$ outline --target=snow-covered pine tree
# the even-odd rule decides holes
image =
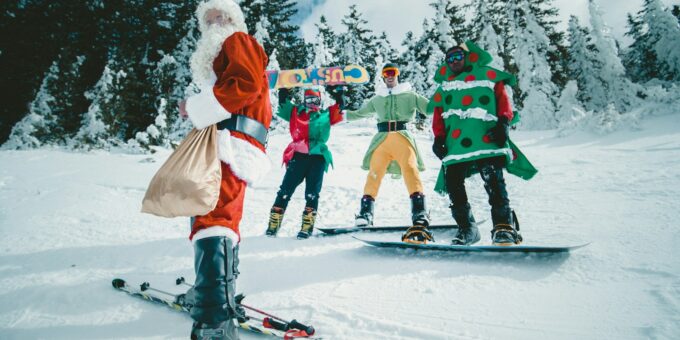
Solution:
[[[626,69],[626,73],[633,81],[642,82],[659,77],[658,70],[658,62],[655,50],[651,46],[644,29],[643,20],[642,22],[643,11],[640,11],[634,18],[630,13],[627,16],[627,21],[628,31],[624,34],[633,40],[632,44],[622,54],[622,61]]]
[[[105,121],[111,121],[112,117],[104,115],[112,111],[111,106],[116,106],[116,102],[122,99],[115,96],[116,89],[120,84],[120,80],[126,76],[123,72],[114,72],[106,65],[101,77],[95,86],[85,94],[86,98],[91,101],[88,111],[83,115],[80,129],[77,133],[68,143],[70,147],[81,149],[94,149],[107,148],[116,143],[114,140],[111,128]]]
[[[547,56],[550,45],[550,40],[545,31],[537,22],[527,0],[520,0],[509,5],[512,25],[510,39],[514,48],[514,57],[518,72],[517,76],[520,93],[515,99],[521,107],[522,117],[521,124],[526,127],[536,129],[553,128],[557,126],[557,121],[555,117],[555,102],[559,93],[557,87],[552,81],[552,74]]]
[[[56,100],[52,91],[56,89],[56,84],[61,74],[58,63],[55,59],[52,65],[46,73],[37,94],[29,106],[28,113],[17,123],[12,128],[9,138],[2,146],[3,149],[24,149],[37,148],[45,144],[55,144],[59,137],[54,133],[56,129],[57,120],[53,112],[52,108],[55,104]]]
[[[504,39],[500,39],[499,32],[501,27],[495,23],[494,19],[499,17],[497,8],[494,12],[494,9],[499,7],[497,1],[473,0],[471,4],[475,13],[470,25],[470,39],[474,41],[492,55],[493,60],[489,66],[500,69],[505,69],[504,60],[507,59],[501,57],[504,53]]]
[[[417,39],[412,31],[408,31],[405,38],[402,43],[404,47],[404,51],[400,57],[399,61],[401,66],[400,73],[400,81],[405,82],[410,82],[411,84],[422,83],[425,81],[422,77],[426,75],[426,70],[419,60],[420,52],[424,43],[424,39]]]
[[[298,35],[299,27],[295,25],[291,24],[291,19],[297,11],[294,0],[242,0],[240,3],[241,8],[244,13],[246,24],[251,35],[259,34],[264,41],[263,46],[268,55],[275,50],[277,51],[277,58],[280,64],[283,69],[293,69],[306,67],[305,63],[307,54],[307,47],[304,42]],[[264,39],[265,31],[267,37]]]
[[[592,41],[589,30],[585,27],[581,26],[577,17],[571,16],[569,21],[568,30],[569,54],[570,56],[568,61],[570,78],[575,80],[578,85],[577,97],[583,104],[586,109],[593,111],[604,108],[607,104],[606,86],[602,79],[599,78],[602,66],[596,56],[598,52]]]
[[[571,80],[566,85],[561,94],[556,106],[557,110],[557,120],[559,121],[558,128],[558,135],[563,136],[567,135],[571,131],[579,127],[583,122],[587,115],[585,110],[577,98],[578,88],[577,81]]]
[[[659,75],[661,79],[676,81],[680,80],[680,27],[677,20],[670,11],[664,9],[660,0],[645,0],[642,19],[647,27],[646,35],[650,45],[656,54],[659,68]]]
[[[338,61],[343,65],[347,65],[354,64],[366,67],[370,75],[375,73],[375,38],[368,27],[368,22],[358,10],[356,5],[349,6],[349,13],[342,18],[342,24],[345,29],[339,36]],[[347,87],[346,96],[347,106],[350,108],[358,108],[370,96],[373,85],[369,84]]]
[[[619,56],[615,40],[610,34],[610,30],[603,21],[601,13],[596,3],[592,0],[589,1],[590,21],[592,29],[593,42],[598,52],[596,56],[597,63],[601,66],[597,75],[602,81],[605,88],[604,95],[608,103],[613,103],[618,111],[622,113],[626,112],[639,103],[639,99],[637,95],[639,87],[631,82],[625,75],[625,70]]]

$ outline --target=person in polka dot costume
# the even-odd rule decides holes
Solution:
[[[451,243],[455,245],[470,245],[480,241],[480,234],[471,211],[465,187],[465,179],[478,171],[484,181],[489,200],[493,225],[492,240],[495,245],[511,245],[521,243],[522,239],[514,212],[510,206],[502,169],[529,180],[537,171],[509,139],[509,126],[518,121],[518,116],[513,113],[510,99],[504,85],[515,85],[515,76],[488,66],[492,59],[490,54],[470,41],[464,44],[450,48],[446,53],[445,60],[435,75],[435,81],[440,84],[430,102],[434,115],[432,127],[435,139],[432,147],[433,151],[442,161],[442,168],[435,190],[448,193],[452,215],[459,227],[457,234]]]

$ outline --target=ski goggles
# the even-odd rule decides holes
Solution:
[[[465,57],[465,56],[464,52],[460,51],[459,51],[448,54],[445,58],[445,61],[450,64],[455,62],[456,61],[462,61]]]
[[[321,98],[316,96],[308,96],[304,98],[304,103],[308,105],[313,105],[320,106],[321,102]]]
[[[382,76],[385,78],[398,76],[399,75],[399,71],[397,68],[389,67],[391,68],[386,68],[382,70]]]

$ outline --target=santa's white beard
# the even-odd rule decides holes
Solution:
[[[213,62],[220,52],[224,41],[230,36],[237,31],[237,27],[233,25],[229,25],[224,27],[212,25],[207,31],[203,32],[196,45],[196,51],[191,55],[190,64],[192,73],[193,81],[198,84],[214,83],[216,77],[213,70]]]

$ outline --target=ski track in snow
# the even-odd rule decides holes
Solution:
[[[645,120],[640,130],[598,136],[582,132],[556,139],[553,131],[512,132],[513,139],[540,171],[530,182],[506,175],[511,204],[518,213],[526,244],[569,245],[593,242],[569,255],[465,254],[380,249],[366,246],[347,235],[296,240],[304,204],[304,183],[294,194],[277,239],[264,237],[268,213],[285,170],[280,166],[282,150],[290,139],[285,133],[274,134],[270,140],[271,176],[247,193],[243,222],[239,286],[249,304],[286,318],[311,323],[324,339],[640,339],[671,339],[680,336],[680,261],[677,256],[680,185],[680,121],[678,114]],[[173,282],[180,275],[193,282],[193,251],[187,237],[188,219],[163,219],[138,212],[148,182],[171,151],[165,150],[151,156],[104,153],[82,154],[56,150],[0,151],[0,339],[185,339],[191,324],[189,316],[118,293],[109,283],[118,276],[134,285],[146,281],[159,289],[177,293],[185,292]],[[359,166],[375,128],[354,123],[335,126],[329,143],[336,165],[325,176],[317,226],[350,226],[357,211],[366,173]],[[410,202],[402,180],[386,177],[376,203],[376,225],[404,224],[410,220]],[[416,134],[428,168],[422,175],[433,223],[451,223],[447,198],[432,193],[439,165],[431,153],[429,132]],[[476,176],[467,181],[468,194],[476,219],[489,219],[489,209],[482,181]],[[373,239],[398,239],[399,233],[355,235]],[[490,244],[490,223],[481,224],[482,244]],[[437,242],[449,243],[452,233],[435,231]],[[260,338],[241,332],[243,339]]]

